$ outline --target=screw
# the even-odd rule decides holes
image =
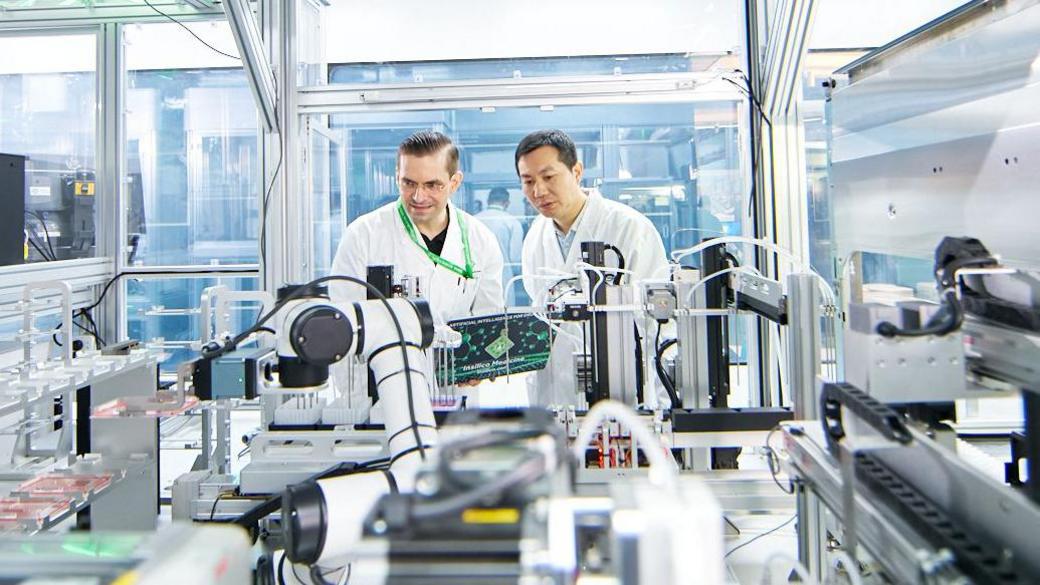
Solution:
[[[304,336],[299,336],[296,340],[300,343],[304,343],[306,340]]]
[[[387,524],[384,520],[380,519],[374,522],[372,526],[373,532],[377,534],[384,534],[388,528]]]

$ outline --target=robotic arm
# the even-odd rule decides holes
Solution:
[[[388,469],[331,478],[289,486],[283,497],[283,523],[286,533],[286,553],[292,561],[313,564],[345,555],[361,537],[364,518],[379,498],[387,493],[412,491],[417,470],[437,441],[437,431],[422,366],[426,362],[422,351],[431,344],[434,332],[432,315],[425,301],[399,298],[370,300],[351,303],[335,303],[329,300],[323,287],[304,285],[306,289],[295,288],[281,291],[276,317],[278,370],[281,386],[288,388],[306,388],[324,384],[328,378],[330,365],[350,355],[365,356],[373,372],[385,414],[385,425],[391,461]]]

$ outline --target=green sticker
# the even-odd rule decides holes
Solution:
[[[497,338],[485,348],[485,351],[495,359],[499,358],[515,345],[509,338],[506,331],[502,330],[501,335]]]

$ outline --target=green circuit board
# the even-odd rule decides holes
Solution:
[[[457,383],[543,369],[547,364],[552,342],[552,334],[548,324],[530,314],[518,313],[514,314],[498,314],[451,321],[447,324],[462,335],[462,345],[438,359],[438,379]]]

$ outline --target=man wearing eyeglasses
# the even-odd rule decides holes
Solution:
[[[471,315],[499,312],[503,310],[502,282],[503,260],[495,235],[483,224],[451,203],[451,197],[461,185],[463,174],[459,169],[459,152],[449,137],[440,132],[424,130],[414,133],[398,146],[396,176],[400,197],[395,201],[356,219],[348,225],[336,253],[331,272],[366,279],[368,266],[393,265],[395,281],[410,276],[418,281],[420,295],[427,300],[438,323]],[[366,295],[363,287],[343,282],[332,282],[329,287],[333,301],[363,300]]]

